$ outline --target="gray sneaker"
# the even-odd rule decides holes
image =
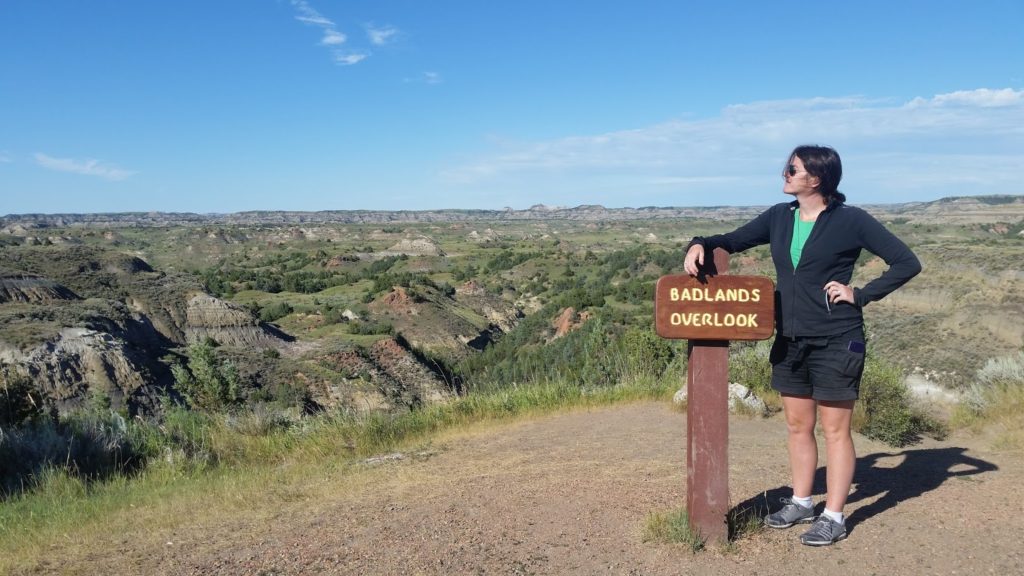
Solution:
[[[800,538],[802,544],[813,546],[827,546],[845,538],[847,535],[845,524],[840,524],[822,514],[814,522],[811,528],[804,533]]]
[[[779,498],[785,504],[782,509],[774,513],[768,515],[765,519],[765,523],[768,527],[780,529],[787,528],[799,523],[809,523],[814,519],[813,507],[805,507],[795,503],[789,498]]]

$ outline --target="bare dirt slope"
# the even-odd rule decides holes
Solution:
[[[894,450],[858,436],[859,467],[848,511],[850,538],[824,550],[799,545],[799,527],[783,531],[763,530],[735,543],[730,549],[712,548],[694,555],[684,546],[642,543],[642,528],[650,512],[675,510],[684,503],[685,416],[660,403],[639,403],[538,418],[447,438],[434,444],[429,455],[384,461],[346,479],[352,485],[316,502],[298,501],[274,510],[261,510],[258,501],[240,508],[237,517],[216,519],[154,542],[119,537],[121,549],[79,557],[58,556],[41,571],[67,573],[192,574],[659,574],[1024,574],[1024,508],[1019,497],[1024,473],[1024,456],[1018,453],[996,453],[967,447],[963,440],[927,441],[905,450]],[[730,487],[734,502],[776,500],[787,481],[784,423],[778,417],[768,420],[734,418],[731,423]]]

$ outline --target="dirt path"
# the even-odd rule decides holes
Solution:
[[[824,550],[798,544],[799,529],[759,532],[725,550],[712,549],[694,555],[681,546],[642,543],[641,534],[648,513],[672,510],[684,504],[684,415],[653,402],[557,415],[498,427],[436,442],[433,455],[383,462],[360,474],[357,485],[318,502],[298,502],[277,510],[258,510],[258,503],[232,517],[174,535],[174,543],[127,543],[116,553],[58,560],[44,569],[60,572],[143,574],[638,574],[799,574],[803,573],[872,574],[1024,574],[1024,507],[1021,503],[1024,457],[1018,453],[993,453],[971,449],[957,441],[928,441],[901,451],[858,437],[858,471],[848,509],[850,538]],[[783,495],[787,477],[784,425],[780,419],[756,420],[736,417],[730,424],[730,487],[734,502]]]

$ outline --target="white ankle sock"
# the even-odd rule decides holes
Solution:
[[[801,506],[805,508],[813,507],[813,502],[811,496],[805,497],[797,497],[794,495],[791,499],[792,502]]]
[[[845,520],[844,516],[842,512],[835,512],[825,508],[822,514],[829,518],[835,522],[839,524],[844,524]]]

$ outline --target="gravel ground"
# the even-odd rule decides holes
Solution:
[[[1024,507],[1019,496],[1024,474],[1024,454],[986,451],[970,446],[970,439],[928,440],[899,451],[857,436],[858,470],[847,510],[849,538],[829,548],[806,548],[797,542],[801,528],[758,531],[726,547],[713,547],[695,554],[682,546],[642,542],[642,530],[649,513],[673,511],[685,504],[685,416],[659,403],[639,403],[549,416],[446,437],[418,454],[378,460],[348,479],[349,485],[313,502],[303,499],[264,508],[259,501],[239,507],[238,514],[189,527],[169,536],[118,539],[116,551],[57,556],[34,570],[38,573],[219,575],[378,574],[630,574],[773,575],[827,571],[844,574],[1024,574]],[[730,491],[734,503],[774,501],[786,492],[785,426],[780,417],[765,420],[734,417],[730,424]],[[823,502],[822,473],[816,497]]]

